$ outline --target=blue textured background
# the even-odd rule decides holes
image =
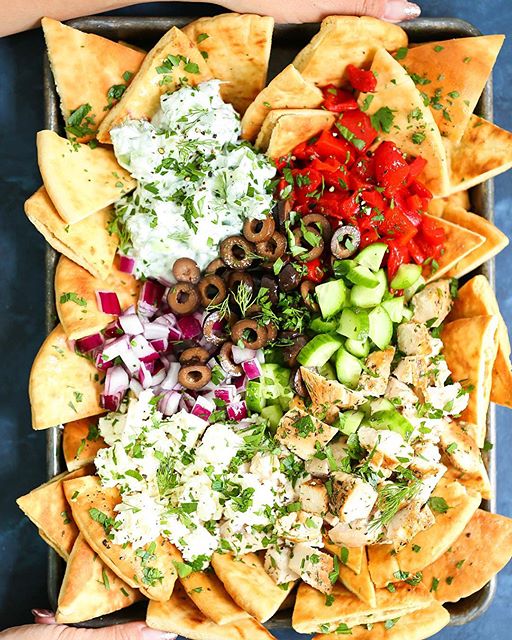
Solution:
[[[45,481],[45,434],[31,431],[29,406],[26,389],[30,365],[44,336],[44,240],[23,215],[23,202],[40,184],[35,151],[35,132],[43,126],[42,64],[43,41],[41,30],[0,39],[0,132],[0,194],[1,198],[0,253],[0,341],[4,362],[0,370],[0,628],[31,622],[30,608],[47,606],[46,587],[46,545],[40,540],[33,525],[20,514],[14,499]],[[484,33],[512,33],[512,0],[423,0],[422,4],[424,16],[455,16],[472,22]],[[497,595],[490,609],[481,618],[463,627],[446,629],[436,637],[446,640],[480,640],[484,638],[503,640],[511,637],[512,566],[500,573]],[[512,414],[498,407],[498,507],[501,514],[512,516],[512,467],[509,456],[512,449]],[[495,123],[512,131],[512,41],[504,46],[494,73],[495,87]],[[497,287],[501,308],[508,325],[512,326],[512,291],[511,286],[512,248],[508,248],[497,258]],[[512,180],[509,174],[496,179],[496,222],[508,235],[512,236]],[[166,15],[191,14],[191,7],[172,4],[146,4],[118,12],[127,15]],[[290,632],[278,634],[281,640],[303,637]],[[196,14],[207,10],[198,6]]]

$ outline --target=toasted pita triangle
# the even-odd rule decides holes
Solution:
[[[29,392],[32,415],[32,425],[34,429],[45,429],[78,419],[93,416],[104,413],[104,409],[99,405],[101,386],[96,368],[92,362],[78,355],[69,348],[64,330],[60,323],[44,341],[32,365],[29,382]]]
[[[435,525],[419,533],[402,549],[395,556],[401,571],[405,571],[413,574],[435,561],[443,554],[458,537],[473,515],[481,502],[480,494],[469,493],[464,486],[457,482],[451,482],[443,478],[433,492],[433,496],[443,498],[450,507],[446,513],[442,513],[434,509]]]
[[[486,431],[486,419],[490,398],[492,379],[492,368],[497,355],[498,341],[497,335],[498,321],[498,316],[476,316],[471,318],[461,318],[444,325],[441,336],[444,345],[443,352],[454,381],[465,381],[469,385],[473,385],[473,389],[469,395],[469,403],[466,409],[461,413],[461,419],[476,426],[476,435],[475,439],[479,448],[484,446]]]
[[[117,235],[107,232],[107,226],[111,219],[111,209],[107,207],[72,225],[68,224],[59,216],[44,187],[40,187],[25,203],[24,207],[26,215],[53,248],[78,264],[95,276],[102,278],[106,277],[111,267],[118,244]]]
[[[178,582],[171,599],[163,603],[151,601],[148,607],[146,623],[151,628],[178,634],[191,640],[270,640],[274,638],[262,625],[252,618],[244,619],[226,625],[219,625],[208,619],[194,604],[185,592],[182,586]]]
[[[71,515],[71,511],[65,497],[63,489],[63,481],[84,476],[93,471],[91,467],[79,469],[71,473],[63,473],[53,478],[49,481],[33,490],[29,493],[17,499],[17,504],[29,519],[38,527],[41,537],[62,557],[67,561],[79,532],[77,527]]]
[[[437,261],[437,268],[434,270],[431,262],[423,268],[423,277],[429,282],[440,278],[448,272],[463,259],[465,258],[485,243],[485,237],[475,232],[453,223],[443,218],[437,218],[426,213],[425,216],[435,221],[435,224],[443,230],[445,235],[444,244],[444,251]]]
[[[443,198],[435,198],[431,200],[428,206],[428,212],[436,217],[442,217],[445,210],[449,207],[461,207],[468,211],[471,209],[471,205],[469,197],[468,191],[464,190],[449,195]]]
[[[111,109],[100,125],[97,137],[100,142],[110,143],[110,129],[120,125],[125,119],[151,119],[160,106],[160,96],[165,93],[174,92],[179,85],[186,83],[193,86],[212,78],[212,74],[199,50],[189,38],[176,27],[172,27],[159,41],[146,56],[138,72],[118,103]],[[186,64],[197,65],[198,72],[185,71],[183,60],[178,66],[173,66],[168,73],[160,73],[156,70],[160,68],[169,55],[177,57],[181,56],[187,60]]]
[[[393,544],[381,544],[379,545],[368,545],[368,568],[373,582],[377,588],[384,588],[388,584],[396,580],[395,574],[400,570]]]
[[[207,63],[214,77],[223,81],[221,88],[221,95],[224,101],[232,104],[237,112],[243,114],[248,106],[265,86],[269,61],[274,21],[272,17],[247,14],[228,13],[215,16],[201,18],[185,26],[182,30],[206,57]]]
[[[105,313],[99,309],[96,299],[96,291],[112,291],[116,293],[123,310],[136,303],[140,284],[133,276],[122,272],[113,266],[106,279],[95,278],[87,271],[63,255],[59,260],[55,274],[55,292],[57,312],[63,328],[69,340],[75,340],[101,331],[116,317]],[[69,293],[77,295],[70,299]]]
[[[369,628],[362,626],[352,627],[350,638],[358,640],[423,640],[434,635],[450,623],[450,613],[437,602],[432,602],[429,606],[399,618],[391,628],[387,628],[386,624],[381,622],[374,624]],[[340,634],[335,633],[331,634],[318,634],[312,640],[340,640]]]
[[[109,89],[116,85],[127,85],[142,63],[145,53],[94,34],[89,34],[65,25],[55,19],[44,17],[41,22],[56,86],[61,100],[61,111],[66,121],[70,113],[82,105],[89,104],[92,108],[88,116],[94,117],[94,123],[97,127],[105,116],[112,102],[107,96]],[[79,138],[79,141],[87,141],[91,136]]]
[[[392,594],[388,589],[377,589],[376,594],[377,607],[371,607],[362,601],[340,584],[336,584],[333,589],[332,595],[334,599],[330,605],[326,604],[325,595],[304,583],[300,583],[292,618],[292,626],[299,633],[310,633],[332,631],[341,623],[345,624],[349,628],[370,622],[374,623],[398,617],[429,606],[433,599],[423,585],[412,586],[403,582],[395,585],[395,590]]]
[[[276,109],[313,109],[319,106],[323,100],[322,92],[311,83],[305,80],[293,65],[288,65],[262,90],[248,107],[242,119],[242,137],[253,142],[257,137],[264,121],[270,111]]]
[[[295,584],[290,582],[288,589],[278,587],[265,570],[261,559],[256,553],[250,553],[238,558],[229,553],[215,553],[212,557],[211,564],[216,574],[223,584],[226,590],[237,604],[260,622],[264,622],[273,616]]]
[[[494,292],[488,280],[482,275],[477,275],[460,288],[449,316],[449,321],[461,318],[470,318],[476,316],[492,315],[499,317],[497,334],[498,340],[498,351],[492,373],[492,379],[491,400],[497,404],[512,407],[512,376],[510,360],[511,347],[507,327],[500,313],[498,303]]]
[[[368,567],[368,562],[366,550],[363,551],[361,569],[358,575],[345,565],[339,565],[339,580],[346,588],[360,599],[374,609],[377,605],[375,587],[371,579]]]
[[[64,425],[62,447],[64,457],[68,471],[73,471],[93,462],[98,450],[105,447],[104,439],[97,432],[98,417],[92,417],[71,421]]]
[[[76,540],[68,560],[58,599],[58,607],[56,613],[56,622],[60,624],[69,623],[78,623],[125,608],[142,598],[142,594],[125,583],[102,562],[80,534]]]
[[[346,557],[345,566],[358,575],[361,571],[363,562],[363,556],[366,552],[364,547],[345,547],[348,553]],[[327,536],[324,536],[324,546],[325,550],[332,554],[337,556],[342,562],[346,552],[343,551],[343,547],[333,544]]]
[[[145,561],[141,554],[137,555],[136,551],[131,544],[121,545],[114,544],[108,537],[104,527],[91,516],[90,511],[95,509],[112,519],[116,516],[115,507],[120,501],[119,493],[116,488],[109,489],[102,487],[99,478],[92,476],[64,482],[64,491],[78,528],[87,542],[109,568],[125,582],[133,588],[137,588],[150,599],[165,601],[171,597],[177,576],[173,561],[179,557],[171,543],[160,537],[155,542],[155,547],[152,551],[152,559]],[[160,572],[162,579],[149,582],[144,573],[147,568],[153,568]],[[147,551],[150,544],[143,547]]]
[[[438,581],[437,589],[432,593],[439,602],[455,602],[474,593],[480,589],[499,571],[508,563],[512,555],[512,519],[478,509],[456,541],[451,545],[449,550],[434,563],[425,568],[423,575],[424,583],[428,589],[435,577]]]
[[[307,140],[333,125],[336,119],[335,115],[327,111],[319,109],[277,109],[269,112],[263,123],[255,144],[258,149],[266,152],[270,158],[279,158],[291,152],[295,146]]]
[[[447,206],[443,213],[443,218],[453,223],[477,233],[485,238],[485,242],[479,247],[474,250],[465,258],[457,263],[447,274],[448,276],[458,278],[466,275],[496,255],[508,245],[509,241],[508,237],[493,224],[482,217],[478,215],[465,210],[461,207],[451,206]]]
[[[420,80],[418,87],[422,92],[442,108],[431,109],[436,122],[442,134],[446,139],[456,143],[460,140],[488,79],[504,40],[503,34],[486,36],[462,38],[430,43],[411,48],[401,62],[409,73]]]
[[[93,149],[83,144],[73,144],[49,130],[38,131],[37,140],[38,163],[45,187],[60,217],[68,223],[73,224],[103,209],[117,200],[135,187],[136,182],[117,162],[112,150],[99,147]]]
[[[353,64],[358,67],[369,67],[377,49],[381,47],[391,51],[407,46],[407,34],[399,27],[371,17],[337,16],[329,16],[322,21],[320,30],[311,41],[296,57],[293,63],[305,78],[321,87],[331,84],[341,86],[345,81],[345,73],[348,65]]]
[[[493,124],[475,115],[472,115],[459,143],[453,147],[447,144],[450,160],[450,193],[468,189],[508,170],[512,167],[512,133],[500,128]]]
[[[371,69],[377,77],[377,87],[372,94],[360,94],[358,101],[361,106],[369,95],[374,96],[366,114],[371,116],[382,108],[392,109],[394,117],[389,132],[379,131],[380,139],[393,141],[403,152],[411,156],[422,156],[428,163],[419,178],[435,196],[445,196],[449,190],[449,173],[446,152],[439,130],[430,111],[413,81],[404,69],[386,50],[381,48],[376,52]]]

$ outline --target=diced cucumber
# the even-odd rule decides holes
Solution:
[[[425,285],[425,279],[421,275],[414,283],[414,284],[404,290],[405,301],[408,302],[421,287]]]
[[[384,301],[380,304],[387,312],[392,322],[396,323],[400,323],[402,320],[404,308],[404,296],[399,296]]]
[[[392,338],[393,332],[393,324],[385,309],[381,306],[376,306],[369,314],[369,337],[379,349],[385,349],[389,344]]]
[[[411,320],[414,314],[413,310],[408,307],[404,307],[402,314],[403,319],[406,321],[407,321]]]
[[[331,318],[343,308],[347,294],[347,288],[343,280],[340,279],[331,281],[317,285],[315,289],[322,316],[325,319]]]
[[[265,406],[266,402],[264,394],[264,387],[262,383],[253,380],[247,381],[245,401],[246,400],[247,407],[251,412],[255,412],[260,413]]]
[[[353,306],[364,308],[369,308],[374,307],[380,303],[388,286],[387,279],[384,270],[380,269],[377,273],[378,283],[374,288],[365,287],[360,285],[355,285],[351,290],[351,302]]]
[[[287,411],[289,407],[290,403],[294,396],[294,393],[291,389],[283,393],[279,396],[279,405],[283,411]]]
[[[359,340],[347,339],[344,346],[348,352],[355,356],[359,358],[365,358],[369,354],[370,348],[370,341],[367,339],[361,341]]]
[[[394,410],[395,408],[392,402],[385,398],[381,398],[370,401],[370,410],[372,414],[387,410]]]
[[[365,416],[363,411],[350,410],[340,413],[339,417],[339,421],[336,423],[336,427],[344,434],[348,436],[356,432]]]
[[[261,365],[262,371],[262,380],[267,384],[277,384],[283,387],[289,386],[290,380],[290,370],[287,368],[279,365],[270,363],[265,363]]]
[[[389,430],[394,431],[400,434],[404,440],[408,440],[413,430],[413,427],[411,423],[395,409],[380,411],[372,415],[368,419],[368,424],[373,428],[379,430]]]
[[[375,272],[379,270],[387,248],[387,244],[378,242],[370,245],[361,250],[355,258],[355,260],[358,264],[363,265]]]
[[[330,334],[318,334],[311,339],[300,351],[297,358],[299,363],[305,366],[314,367],[320,367],[326,363],[335,352],[339,349],[342,344],[342,340],[337,336]]]
[[[356,308],[345,308],[342,312],[337,332],[349,339],[362,341],[368,337],[369,327],[369,323],[368,314],[365,310]]]
[[[261,412],[261,416],[268,421],[270,429],[275,432],[281,419],[283,415],[283,411],[281,410],[280,406],[276,405],[272,405],[263,408]]]
[[[399,267],[395,275],[390,284],[391,288],[395,290],[406,289],[414,285],[421,275],[422,269],[421,265],[413,264],[401,264]]]
[[[348,271],[345,277],[351,282],[356,285],[361,285],[366,287],[373,288],[378,285],[379,281],[374,272],[373,272],[367,267],[363,265],[356,265]]]
[[[330,362],[326,362],[325,364],[320,367],[318,367],[318,373],[323,377],[329,380],[336,380],[336,374],[335,370],[333,366]]]
[[[357,358],[341,347],[336,353],[335,359],[337,378],[343,384],[351,388],[355,388],[357,386],[362,370],[362,366],[360,362]]]
[[[335,260],[333,266],[334,274],[338,277],[346,276],[350,269],[354,268],[357,264],[355,260],[346,259],[344,260]]]
[[[312,332],[317,333],[331,333],[336,331],[337,324],[337,320],[324,320],[319,316],[313,318],[310,323],[309,327]]]

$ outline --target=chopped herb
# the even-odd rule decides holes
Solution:
[[[95,135],[97,130],[94,120],[94,115],[87,115],[91,112],[92,108],[90,104],[82,104],[70,113],[66,121],[65,130],[74,137],[75,143],[77,138],[81,138]]]
[[[454,577],[452,576],[448,576],[445,580],[448,585],[451,585],[454,579]]]
[[[175,567],[177,571],[180,578],[185,578],[190,575],[193,571],[192,567],[188,564],[182,562],[174,561],[173,562]]]
[[[462,559],[456,563],[456,567],[457,569],[461,569],[464,563],[465,563],[465,559]]]
[[[430,590],[430,592],[436,592],[438,588],[440,580],[438,578],[434,577],[433,576]]]
[[[396,623],[398,622],[399,618],[394,618],[396,619],[390,619],[385,621],[384,626],[386,630],[388,630],[395,626]]]
[[[107,591],[110,590],[110,584],[108,576],[105,569],[103,569],[102,572],[102,578],[103,584],[105,588]]]
[[[426,138],[425,134],[420,132],[415,132],[412,136],[412,140],[414,144],[421,144]]]
[[[144,584],[154,587],[158,583],[162,583],[164,576],[160,570],[154,567],[144,567],[142,580]]]
[[[370,117],[372,126],[378,131],[380,130],[389,133],[394,120],[394,112],[390,108],[386,106],[379,109]]]
[[[443,514],[447,512],[450,508],[445,499],[441,497],[437,496],[431,496],[428,501],[428,504],[432,511]]]
[[[407,56],[408,52],[408,48],[406,47],[402,47],[398,49],[395,54],[395,58],[398,60],[402,60],[403,59]]]
[[[326,594],[325,602],[325,606],[330,607],[334,603],[335,599],[335,597],[331,594],[327,595]]]
[[[454,453],[458,448],[458,446],[456,442],[453,442],[446,448],[446,452],[449,454]]]
[[[388,591],[392,593],[396,592],[396,588],[394,584],[391,581],[387,586]]]
[[[443,50],[444,48],[444,47],[440,45],[436,45],[435,47],[434,45],[434,50],[435,52],[439,52]]]
[[[366,112],[370,106],[374,98],[374,94],[368,94],[364,99],[360,109],[364,112]]]
[[[359,150],[364,149],[365,145],[364,141],[356,137],[357,136],[346,127],[338,122],[337,122],[335,126],[346,140],[351,143]]]
[[[78,305],[83,307],[87,307],[87,301],[82,297],[78,296],[78,294],[74,292],[66,292],[60,295],[59,303],[63,304],[70,301]]]
[[[129,595],[125,588],[123,587],[121,587],[120,590],[122,594],[126,597],[129,597]]]
[[[196,39],[196,42],[199,44],[210,37],[209,34],[205,33],[201,33],[200,35],[199,33]]]
[[[70,522],[68,511],[64,511],[60,514],[63,519],[63,524],[66,525],[70,524],[71,520]]]
[[[490,442],[486,440],[485,440],[482,450],[485,452],[491,451],[492,450],[494,445]]]
[[[413,544],[412,547],[412,551],[416,553],[420,552],[421,548],[422,547],[416,544]]]

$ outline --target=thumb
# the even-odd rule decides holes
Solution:
[[[376,17],[393,22],[397,22],[414,18],[419,16],[421,11],[418,5],[407,0],[353,0],[346,3],[348,9],[355,15],[364,15]]]
[[[175,640],[177,635],[149,628],[142,622],[136,622],[98,629],[84,629],[68,627],[64,625],[39,624],[16,627],[0,632],[0,640]]]

